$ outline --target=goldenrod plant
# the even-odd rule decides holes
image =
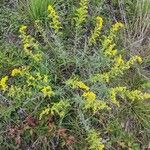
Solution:
[[[8,88],[7,87],[8,76],[4,76],[6,77],[2,77],[0,81],[0,85],[2,90],[4,91]]]
[[[84,22],[85,22],[88,15],[88,2],[89,4],[88,0],[80,0],[79,4],[79,8],[76,9],[76,11],[75,16],[76,14],[75,19],[76,27],[79,28],[81,27]]]
[[[55,33],[59,33],[58,32],[61,28],[61,24],[59,20],[59,17],[57,13],[51,4],[50,6],[49,4],[48,9],[49,17],[53,20],[50,22],[50,26],[54,29]]]
[[[88,142],[90,147],[89,146],[89,150],[104,150],[105,147],[103,143],[102,142],[102,138],[99,137],[96,131],[92,130],[90,130],[88,134],[87,141]]]
[[[98,1],[79,0],[79,1],[68,0],[64,1],[46,3],[46,8],[44,14],[46,22],[44,22],[38,14],[34,14],[34,23],[22,22],[18,31],[18,44],[13,44],[8,43],[0,48],[0,134],[0,146],[4,149],[31,149],[44,150],[48,149],[53,150],[96,150],[131,149],[139,150],[148,146],[150,119],[149,101],[150,97],[149,89],[143,86],[146,81],[148,84],[148,79],[142,74],[144,58],[139,54],[133,55],[125,50],[120,37],[121,33],[126,31],[126,23],[118,18],[114,23],[107,22],[112,18],[108,19],[103,13],[97,14],[90,9],[100,2]],[[36,8],[37,0],[32,2],[38,13],[39,4],[44,4],[41,0]],[[136,84],[133,80],[140,80]]]
[[[96,19],[96,25],[94,30],[91,34],[91,37],[89,39],[89,43],[90,45],[95,44],[97,39],[100,35],[102,27],[103,27],[103,19],[102,18],[98,16]]]

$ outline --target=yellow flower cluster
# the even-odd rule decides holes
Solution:
[[[8,96],[12,97],[16,96],[14,97],[17,97],[17,93],[21,94],[20,93],[21,89],[22,91],[21,87],[18,87],[11,85],[8,92]],[[16,91],[17,91],[17,92],[16,93]]]
[[[61,117],[65,117],[64,116],[67,110],[70,105],[68,101],[62,100],[58,101],[60,102],[54,103],[53,102],[53,106],[50,108],[48,104],[48,107],[43,110],[40,114],[39,120],[40,119],[41,120],[44,115],[48,115],[49,114],[54,115],[55,113]]]
[[[31,86],[36,87],[37,86],[36,81],[38,81],[38,79],[37,79],[32,75],[28,73],[26,75],[27,80],[26,81],[28,86]]]
[[[64,117],[65,114],[68,108],[69,106],[70,108],[70,104],[68,100],[61,100],[58,102],[53,104],[53,106],[51,108],[51,114],[54,115],[55,113],[59,115],[60,117]]]
[[[25,85],[21,86],[13,85],[11,85],[8,90],[8,96],[12,98],[19,99],[17,100],[22,100],[23,98],[28,97],[28,98],[32,96],[33,96],[33,92],[31,88]]]
[[[8,76],[3,77],[0,81],[0,89],[2,89],[3,91],[7,91],[6,90],[8,86],[7,87]]]
[[[99,36],[101,32],[103,25],[103,19],[102,18],[98,16],[96,19],[96,25],[94,31],[92,31],[91,36],[89,39],[89,45],[95,44],[97,39]]]
[[[21,26],[19,30],[20,34],[20,38],[22,39],[23,46],[25,53],[29,56],[34,60],[37,61],[41,61],[42,59],[42,54],[39,50],[39,45],[37,41],[32,37],[31,36],[26,34],[26,32],[27,26],[23,26],[25,25]],[[33,49],[38,51],[37,53],[33,54],[33,50],[32,52]]]
[[[76,18],[75,16],[76,27],[80,27],[85,20],[86,20],[88,13],[88,0],[80,0],[80,4],[79,2],[80,7],[76,10]]]
[[[48,75],[42,75],[41,73],[37,72],[33,74],[26,72],[25,76],[26,78],[26,82],[28,87],[31,87],[41,91],[43,93],[44,97],[48,97],[47,96],[49,97],[53,95],[54,95],[54,91],[53,93],[51,86],[49,86],[49,82]]]
[[[115,77],[123,74],[125,70],[127,70],[136,62],[141,63],[142,61],[141,57],[139,56],[132,56],[129,61],[125,61],[119,53],[118,55],[118,50],[114,47],[116,47],[116,44],[114,42],[114,37],[116,36],[116,32],[121,28],[125,26],[122,23],[118,22],[115,24],[114,24],[110,30],[109,35],[107,36],[102,36],[104,37],[101,41],[102,45],[102,49],[104,53],[104,55],[111,59],[112,64],[111,68],[109,72],[105,72],[101,74],[96,74],[91,77],[91,79],[93,82],[102,81],[109,82],[111,78],[115,78]]]
[[[116,45],[117,44],[113,43],[113,41],[111,37],[104,37],[104,41],[103,39],[102,44],[105,56],[112,58],[113,57],[117,55],[118,51],[115,47]]]
[[[82,96],[83,97],[87,100],[84,102],[84,109],[92,109],[92,110],[94,113],[99,110],[107,108],[105,109],[109,109],[109,108],[106,104],[106,103],[100,100],[97,100],[96,98],[96,94],[90,91],[89,92],[90,88],[83,83],[83,82],[78,80],[78,78],[72,78],[74,79],[69,79],[66,83],[66,84],[71,85],[73,89],[80,88],[80,89],[85,90]]]
[[[13,77],[19,74],[21,75],[25,72],[27,68],[23,67],[19,67],[21,68],[14,68],[11,73],[12,78]]]
[[[108,73],[106,72],[107,73],[99,74],[95,74],[92,76],[90,78],[91,81],[94,82],[94,83],[99,81],[100,82],[104,82],[102,81],[106,82],[109,82],[110,78]]]
[[[50,6],[49,4],[48,9],[49,16],[52,20],[50,23],[51,28],[53,28],[56,34],[57,32],[58,34],[59,30],[63,27],[61,27],[61,22],[59,21],[59,17],[57,13],[51,4]]]
[[[114,64],[110,71],[109,70],[108,74],[110,78],[114,78],[119,75],[122,75],[124,71],[130,69],[128,68],[132,68],[131,67],[136,61],[140,63],[142,62],[142,60],[140,56],[132,56],[129,61],[125,62],[120,54],[119,56],[117,56],[114,60]]]
[[[104,40],[103,38],[102,43],[103,49],[107,49],[108,48],[110,44],[114,44],[113,41],[112,37],[110,35],[108,36],[104,36]]]
[[[43,57],[42,55],[43,54],[39,52],[37,53],[32,55],[32,58],[37,62],[41,61]]]
[[[50,97],[55,94],[54,93],[52,90],[51,86],[47,86],[43,87],[44,88],[40,91],[44,94],[44,97],[48,97],[46,96]]]
[[[116,88],[111,88],[110,91],[110,97],[109,97],[112,103],[118,106],[118,107],[120,106],[118,100],[117,102],[116,96],[119,95],[124,99],[126,98],[127,99],[131,100],[132,102],[135,101],[142,101],[150,98],[150,94],[148,93],[142,93],[141,91],[137,90],[131,91],[129,90],[125,87],[114,87]]]
[[[39,120],[41,120],[44,115],[46,115],[50,114],[51,109],[50,108],[48,104],[47,108],[46,108],[41,112],[39,116]]]
[[[124,24],[120,23],[122,22],[117,22],[112,26],[111,31],[113,32],[117,32],[119,29],[124,27]]]
[[[71,78],[73,79],[69,79],[66,83],[67,85],[71,85],[73,89],[77,88],[81,88],[80,89],[88,91],[89,89],[89,87],[77,78]]]
[[[84,92],[82,96],[86,99],[84,108],[87,109],[92,109],[92,110],[94,113],[99,110],[105,109],[109,109],[109,108],[106,103],[100,100],[97,100],[96,98],[96,94],[90,91],[86,92]]]
[[[89,145],[89,150],[104,150],[105,147],[103,143],[102,142],[102,137],[101,139],[95,130],[90,130],[88,134],[88,137],[86,139]]]
[[[90,91],[85,93],[81,96],[86,97],[86,99],[90,102],[92,102],[96,100],[96,94],[92,92],[90,92]]]
[[[23,34],[24,34],[27,28],[27,26],[23,25],[22,25],[19,30],[20,33]]]
[[[142,62],[142,58],[140,56],[134,55],[136,56],[131,57],[129,61],[126,63],[126,67],[128,68],[132,67],[130,66],[133,65],[136,61],[141,64]]]
[[[141,100],[142,101],[143,100],[150,99],[150,94],[148,93],[142,93],[141,91],[137,90],[131,91],[127,90],[125,93],[126,97],[127,97],[131,100],[134,101]]]
[[[121,94],[126,92],[126,87],[117,87],[115,88],[111,88],[110,91],[110,98],[111,102],[119,107],[120,106],[119,103],[116,98],[117,94],[120,94],[121,92]]]
[[[22,25],[19,30],[20,34],[21,39],[22,37],[23,47],[26,52],[30,53],[30,51],[31,44],[33,41],[33,37],[31,40],[29,35],[28,37],[26,34],[27,26]],[[29,51],[29,52],[28,52],[28,51]]]
[[[139,56],[132,56],[129,61],[125,62],[125,59],[124,61],[121,55],[119,55],[115,57],[113,61],[114,61],[114,63],[110,71],[109,72],[105,72],[102,74],[97,74],[91,77],[91,80],[94,82],[100,81],[102,80],[106,82],[109,82],[111,78],[115,78],[115,77],[123,74],[125,70],[126,70],[130,69],[132,65],[136,62],[140,63],[142,62],[142,58]]]
[[[115,47],[116,45],[113,40],[116,35],[116,34],[119,29],[124,27],[124,25],[122,23],[118,22],[115,24],[114,24],[110,30],[109,35],[108,36],[104,36],[104,38],[105,39],[101,40],[103,48],[104,54],[109,57],[111,58],[117,55],[118,51]]]
[[[26,73],[27,78],[27,82],[29,86],[33,84],[31,83],[34,81],[40,82],[40,81],[44,83],[45,84],[47,84],[49,79],[48,80],[48,75],[42,75],[42,74],[38,72],[34,74],[33,75],[29,73]]]

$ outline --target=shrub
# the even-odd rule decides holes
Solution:
[[[7,142],[10,141],[15,148],[15,145],[22,149],[28,147],[38,149],[89,149],[93,150],[112,149],[117,147],[122,148],[133,148],[132,145],[139,147],[138,139],[139,133],[139,126],[143,132],[141,141],[145,144],[142,140],[147,140],[145,127],[148,125],[148,113],[144,114],[139,106],[146,106],[147,101],[150,97],[150,94],[148,93],[139,86],[134,89],[129,85],[124,74],[140,67],[143,59],[139,56],[130,56],[123,50],[119,50],[115,41],[121,29],[125,28],[124,24],[120,22],[116,22],[109,28],[105,27],[105,20],[100,16],[94,17],[93,25],[88,27],[88,24],[91,17],[88,12],[89,4],[89,0],[81,0],[79,4],[75,9],[74,14],[68,24],[62,21],[56,8],[50,4],[47,8],[49,23],[48,27],[39,20],[35,20],[34,33],[33,35],[28,26],[22,25],[19,30],[21,42],[20,47],[10,47],[8,51],[1,51],[0,56],[1,56],[0,67],[5,66],[5,70],[1,73],[0,86],[2,102],[0,106],[1,110],[0,116],[2,121],[2,126],[6,131],[2,136],[2,145],[8,147]],[[114,138],[116,134],[120,138],[120,142]],[[71,34],[66,34],[66,30],[72,30]],[[127,122],[130,122],[131,127],[127,127]],[[136,123],[138,128],[131,128]],[[127,110],[131,116],[126,116]],[[130,130],[131,136],[126,136]],[[144,116],[145,123],[141,124]],[[4,125],[9,123],[8,127],[5,128]],[[114,130],[118,127],[117,134]]]

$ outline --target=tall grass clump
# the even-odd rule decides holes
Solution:
[[[130,52],[135,54],[139,54],[139,53],[144,57],[148,55],[149,55],[149,36],[150,22],[149,24],[150,18],[149,14],[150,12],[150,4],[149,0],[140,0],[142,1],[134,0],[132,1],[128,0],[124,2],[121,0],[117,1],[115,1],[113,5],[112,3],[112,7],[113,9],[117,8],[119,11],[117,15],[121,17],[119,18],[124,21],[126,25],[126,31],[124,35],[123,35],[125,39],[124,42]]]
[[[118,44],[117,40],[122,42],[118,35],[126,30],[126,23],[117,21],[109,25],[103,17],[99,15],[93,16],[89,13],[91,2],[87,0],[80,0],[80,3],[73,3],[72,10],[67,8],[68,3],[60,3],[59,9],[56,5],[48,4],[45,13],[49,26],[45,26],[39,17],[39,13],[36,11],[34,26],[24,24],[20,26],[18,33],[20,40],[20,45],[6,45],[0,48],[6,51],[0,51],[0,83],[0,95],[1,99],[0,104],[0,129],[1,133],[0,140],[0,144],[2,148],[11,149],[32,149],[43,150],[47,149],[58,150],[56,149],[69,150],[73,149],[77,150],[130,149],[135,149],[139,150],[148,147],[149,131],[150,124],[149,119],[150,110],[149,105],[150,94],[147,88],[143,88],[142,83],[132,85],[132,77],[135,73],[140,79],[149,82],[139,74],[143,60],[140,55],[132,55],[127,52],[123,46]],[[32,1],[36,9],[40,12],[40,5],[36,3],[38,1]]]
[[[48,4],[52,3],[54,1],[50,0],[21,0],[20,3],[20,7],[23,7],[21,8],[25,10],[23,11],[28,17],[29,18],[33,21],[38,20],[45,20],[47,15],[48,15],[47,10]]]

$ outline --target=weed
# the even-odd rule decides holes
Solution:
[[[143,78],[139,72],[143,60],[140,55],[131,55],[126,52],[122,44],[118,45],[120,35],[117,33],[121,33],[127,29],[126,22],[117,21],[111,25],[106,21],[105,17],[97,15],[98,12],[89,11],[91,8],[95,8],[98,1],[89,2],[88,0],[80,0],[79,4],[70,0],[63,3],[60,1],[54,5],[52,1],[43,1],[35,0],[33,1],[27,1],[27,8],[32,24],[21,25],[18,32],[20,41],[19,45],[14,43],[10,44],[5,42],[0,48],[0,70],[0,120],[1,118],[0,129],[1,134],[0,139],[1,147],[5,147],[5,149],[62,149],[89,149],[93,150],[114,149],[141,149],[148,146],[149,133],[147,133],[149,128],[149,103],[150,95],[147,87],[148,79]],[[140,80],[135,84],[131,79]],[[127,78],[127,73],[132,75]]]

